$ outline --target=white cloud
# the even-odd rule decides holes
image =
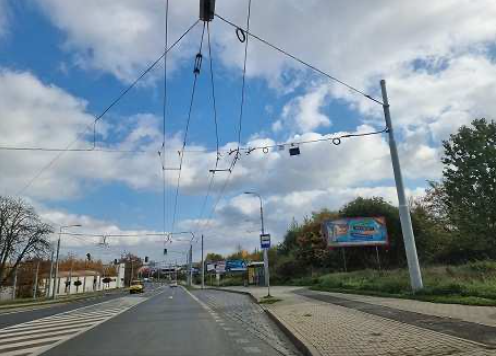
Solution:
[[[127,82],[131,81],[145,68],[163,53],[165,46],[164,32],[165,2],[161,0],[137,1],[132,0],[116,1],[82,0],[67,1],[63,0],[38,0],[39,5],[56,26],[65,31],[67,35],[66,48],[77,53],[75,57],[77,63],[84,68],[100,70],[111,73],[120,79]],[[180,7],[177,2],[171,1],[170,8],[170,45],[196,20],[197,5],[196,1],[181,1]],[[182,58],[193,51],[189,44],[190,38],[186,38],[185,43],[174,50],[173,58]],[[175,62],[173,59],[170,63],[173,67]]]
[[[328,103],[329,95],[329,87],[326,85],[321,85],[312,89],[302,96],[298,96],[291,100],[283,107],[281,119],[273,124],[274,131],[280,131],[284,125],[289,132],[301,132],[303,133],[315,130],[321,127],[329,127],[331,124],[330,120],[326,115],[322,113],[322,108]]]

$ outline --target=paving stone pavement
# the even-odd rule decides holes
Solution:
[[[289,356],[296,356],[300,354],[282,332],[278,328],[267,316],[262,308],[251,300],[248,296],[212,290],[206,290],[204,291],[196,291],[195,295],[218,313],[228,319],[242,327],[243,332],[247,331],[253,336],[269,345],[282,355]],[[236,334],[237,330],[228,330]]]
[[[496,350],[487,348],[480,344],[448,335],[441,332],[437,332],[352,309],[307,298],[292,293],[296,288],[272,288],[272,294],[283,299],[283,301],[266,307],[279,319],[301,340],[307,345],[313,347],[317,354],[323,355],[346,356],[350,355],[379,356],[411,355],[430,356],[456,355],[463,356],[496,356]],[[264,289],[246,288],[236,288],[240,291],[252,293],[255,297],[260,298],[264,293]],[[430,310],[425,307],[424,311]]]
[[[411,300],[404,300],[400,299],[358,295],[340,293],[320,292],[315,293],[327,294],[346,299],[391,307],[397,309],[442,317],[446,317],[456,319],[477,323],[489,326],[496,327],[496,307],[473,306],[450,304],[442,304]]]

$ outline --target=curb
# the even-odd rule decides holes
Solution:
[[[256,303],[259,304],[259,302],[257,298],[253,296],[250,292],[246,291],[241,291],[225,289],[217,287],[208,287],[208,289],[213,290],[221,291],[231,293],[245,295],[249,297],[250,297],[251,300]]]
[[[297,349],[301,352],[306,356],[321,356],[321,354],[312,346],[302,341],[303,337],[298,337],[298,332],[295,331],[283,321],[273,312],[266,307],[259,304],[259,302],[251,293],[247,291],[243,291],[231,290],[215,287],[209,287],[208,289],[221,291],[231,293],[245,295],[249,296],[252,301],[260,305],[266,314],[276,325],[289,339]]]
[[[296,335],[299,334],[286,324],[286,323],[276,316],[276,314],[268,309],[264,308],[265,312],[268,316],[290,340],[296,348],[306,356],[321,356],[321,354],[312,346],[305,343],[303,340]]]

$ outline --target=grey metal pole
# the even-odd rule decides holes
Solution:
[[[267,296],[270,296],[270,281],[269,262],[268,249],[264,247],[264,265],[265,283],[267,287]],[[263,201],[261,196],[257,195],[260,201],[260,206],[261,226],[261,230],[263,236],[265,233],[264,223],[263,206]]]
[[[190,249],[189,256],[190,254],[189,265],[189,286],[192,286],[193,273],[192,266],[192,257],[193,259],[192,250],[192,246],[190,243]]]
[[[18,279],[18,267],[15,267],[14,274],[13,286],[12,291],[12,300],[15,300],[16,298],[17,281]]]
[[[205,273],[205,269],[204,252],[204,237],[202,233],[201,240],[201,255],[202,271],[202,275],[201,288],[204,289]]]
[[[72,294],[71,293],[72,284],[72,280],[73,266],[74,260],[71,260],[71,265],[69,275],[69,284],[68,295]]]
[[[55,280],[53,279],[54,265],[54,259],[55,251],[52,247],[50,262],[49,282],[48,286],[48,290],[45,291],[45,297],[49,298],[53,288],[54,290]],[[52,282],[53,280],[53,284],[52,286]]]
[[[59,258],[61,239],[62,227],[60,227],[59,232],[59,236],[57,244],[55,270],[55,274],[54,285],[52,293],[52,299],[55,299],[56,297],[56,293],[58,281],[59,269]]]
[[[38,278],[40,266],[40,261],[38,261],[35,273],[34,283],[33,290],[33,299],[36,300],[37,292],[38,282]]]
[[[383,106],[386,123],[388,129],[390,152],[395,179],[399,204],[399,211],[402,231],[409,270],[412,290],[415,292],[423,289],[423,282],[416,248],[409,207],[406,197],[399,159],[390,112],[385,80],[380,81],[383,100]]]

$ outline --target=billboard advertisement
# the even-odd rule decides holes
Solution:
[[[246,271],[246,265],[244,261],[245,260],[227,260],[226,263],[226,271],[233,272],[237,272]]]
[[[386,221],[384,217],[358,217],[356,218],[344,218],[325,222],[323,228],[328,247],[372,246],[388,245],[388,238],[386,226]]]

